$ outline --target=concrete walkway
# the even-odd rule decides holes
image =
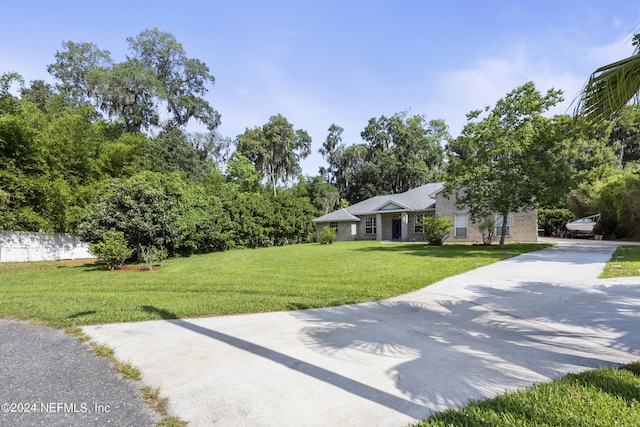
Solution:
[[[463,405],[470,399],[487,397],[564,375],[605,365],[615,365],[640,359],[640,278],[596,279],[617,245],[607,242],[576,240],[554,240],[558,246],[513,258],[438,282],[422,290],[381,302],[322,309],[181,320],[173,320],[92,326],[83,328],[94,340],[114,347],[116,357],[141,368],[144,383],[161,389],[161,393],[170,399],[169,412],[191,422],[188,426],[402,426],[428,416],[432,412]]]

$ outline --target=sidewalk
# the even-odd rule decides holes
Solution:
[[[513,258],[447,279],[413,293],[380,302],[322,309],[181,320],[153,321],[83,327],[84,331],[98,342],[114,347],[116,357],[141,369],[144,383],[161,389],[161,393],[170,399],[169,413],[191,422],[188,426],[402,426],[428,416],[432,412],[463,405],[470,399],[488,397],[571,373],[606,365],[615,365],[640,359],[640,330],[637,326],[637,308],[640,303],[640,278],[597,280],[617,244],[569,239],[553,239],[558,246]]]

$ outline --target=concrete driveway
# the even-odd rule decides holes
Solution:
[[[609,242],[559,239],[557,246],[487,266],[442,281],[419,291],[381,302],[311,310],[180,320],[167,320],[91,326],[82,329],[97,341],[114,347],[116,357],[141,368],[144,383],[161,389],[161,393],[170,399],[169,412],[191,422],[188,426],[402,426],[428,416],[432,412],[463,405],[470,399],[488,397],[564,375],[606,365],[616,365],[640,359],[640,278],[596,279],[617,245]]]

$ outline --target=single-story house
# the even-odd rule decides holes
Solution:
[[[443,193],[444,185],[441,181],[424,185],[406,192],[374,197],[314,219],[317,234],[326,226],[337,229],[337,241],[359,240],[424,241],[424,233],[421,226],[421,220],[425,215],[446,216],[452,219],[452,229],[446,241],[453,242],[482,242],[482,236],[477,226],[471,222],[469,213],[456,207],[455,199],[445,197]],[[507,217],[507,241],[524,242],[537,242],[537,209],[527,211],[510,213]],[[496,213],[495,220],[497,229],[495,235],[499,239],[502,216]]]

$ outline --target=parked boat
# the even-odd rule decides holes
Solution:
[[[599,223],[601,217],[600,213],[592,216],[581,218],[575,221],[566,224],[566,228],[571,232],[583,234],[592,234],[596,228]]]

